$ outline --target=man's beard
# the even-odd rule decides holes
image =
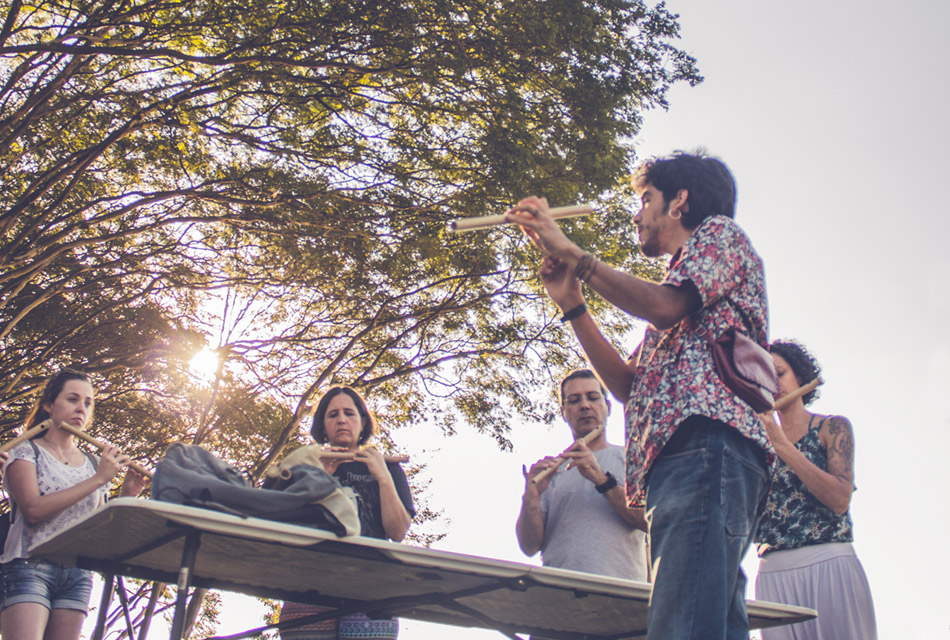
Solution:
[[[638,228],[638,232],[641,243],[641,252],[648,257],[653,258],[663,256],[664,252],[660,246],[658,229],[659,224],[658,222],[652,227],[646,226],[651,232],[647,234],[648,238],[644,242],[642,232]],[[667,202],[661,215],[661,218],[669,215],[670,207],[671,203]]]
[[[652,229],[653,233],[648,233],[647,238],[644,242],[642,231],[638,230],[640,237],[641,244],[640,247],[642,254],[647,257],[654,258],[663,255],[657,238],[658,236],[655,229]]]

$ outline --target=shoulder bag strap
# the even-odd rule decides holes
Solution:
[[[728,306],[734,310],[740,317],[742,324],[741,331],[751,338],[753,336],[752,325],[748,317],[743,309],[731,301],[727,296],[723,296],[711,307],[703,307],[690,317],[689,322],[693,327],[696,334],[707,341],[715,340],[719,336],[711,336],[711,323],[707,316],[709,310],[718,305],[723,304]]]
[[[39,453],[38,448],[34,441],[32,439],[28,440],[34,454],[34,462],[37,472],[39,467],[38,464]],[[16,513],[16,504],[11,492],[8,496],[8,499],[11,506],[11,525],[15,521]]]
[[[96,471],[98,468],[98,462],[95,456],[89,452],[83,449],[82,452],[89,460]]]

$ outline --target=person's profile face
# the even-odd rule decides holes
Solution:
[[[801,385],[791,367],[788,363],[782,356],[773,353],[772,356],[780,388],[780,392],[775,399],[777,400],[781,397],[795,390]]]
[[[666,228],[672,220],[669,215],[669,206],[662,192],[649,183],[640,195],[641,207],[633,219],[637,227],[642,251],[646,257],[657,257],[665,254],[664,243]]]

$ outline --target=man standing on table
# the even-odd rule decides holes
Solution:
[[[543,565],[641,581],[646,580],[645,535],[646,525],[642,510],[627,507],[624,489],[624,467],[623,448],[607,443],[605,429],[609,408],[606,391],[590,370],[582,369],[571,372],[561,381],[561,414],[571,430],[573,439],[577,440],[600,428],[602,433],[587,443],[578,442],[564,453],[566,467],[535,482],[535,478],[544,470],[556,465],[555,458],[550,457],[537,461],[526,474],[522,506],[516,526],[518,541],[523,552],[530,557],[541,550]]]
[[[571,243],[550,216],[545,199],[526,198],[508,213],[508,221],[520,224],[530,238],[545,254],[540,271],[546,290],[573,328],[595,372],[608,389],[625,404],[627,497],[632,506],[646,506],[655,581],[648,619],[648,640],[748,638],[748,621],[744,598],[746,578],[739,565],[754,536],[769,481],[771,450],[764,427],[751,407],[730,392],[717,376],[705,335],[716,337],[734,326],[767,347],[767,307],[763,266],[745,233],[735,223],[735,180],[722,161],[700,154],[678,154],[646,163],[637,174],[642,207],[634,219],[645,256],[673,255],[661,285],[611,268]],[[628,360],[623,358],[600,332],[584,305],[581,281],[624,312],[650,322],[643,340]]]

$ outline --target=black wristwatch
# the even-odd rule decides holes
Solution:
[[[609,471],[605,473],[607,480],[603,483],[594,487],[599,493],[604,494],[611,489],[618,485],[617,480]]]

